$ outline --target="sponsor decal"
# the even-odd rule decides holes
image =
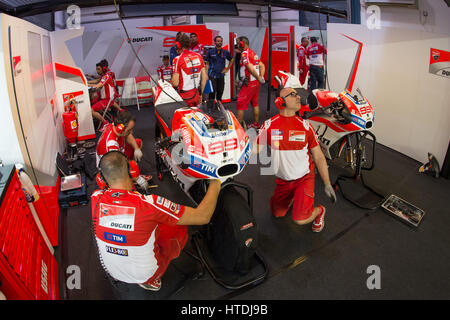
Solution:
[[[283,135],[283,131],[281,130],[276,129],[272,129],[271,132],[272,135],[278,135],[282,136]]]
[[[352,115],[352,122],[357,125],[363,128],[365,128],[365,126],[366,122],[362,119],[354,115]]]
[[[283,136],[281,135],[272,135],[271,138],[272,141],[278,141],[283,140]]]
[[[163,205],[164,199],[162,196],[158,196],[156,202],[157,204],[162,205]]]
[[[247,147],[239,160],[239,164],[241,167],[247,163],[250,157],[251,151],[250,144],[248,144]]]
[[[306,138],[306,134],[305,131],[290,130],[289,133],[289,141],[300,142],[305,142]]]
[[[192,168],[199,172],[209,176],[214,175],[217,167],[211,164],[206,163],[202,161],[199,161],[195,159],[191,165]]]
[[[104,232],[104,239],[110,241],[120,243],[127,243],[127,239],[126,236],[122,235],[114,234],[115,233]]]
[[[111,194],[111,197],[119,197],[125,193],[117,192],[115,192]]]
[[[132,38],[131,41],[132,43],[147,42],[152,41],[153,39],[153,37],[141,37],[137,38]],[[130,41],[130,39],[126,39],[129,41]]]
[[[114,247],[106,246],[106,251],[107,253],[111,253],[117,255],[124,256],[128,256],[128,251],[127,249],[119,248]]]
[[[169,208],[171,206],[172,202],[166,199],[165,200],[163,205],[165,208]]]
[[[130,207],[120,206],[109,204],[101,203],[100,208],[99,225],[108,228],[125,231],[134,231],[135,215],[135,207]]]
[[[163,47],[171,47],[175,45],[175,41],[176,41],[175,37],[166,37],[168,38],[164,38],[163,43]]]

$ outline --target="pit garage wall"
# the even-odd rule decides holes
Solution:
[[[430,55],[430,48],[450,51],[450,36],[416,30],[385,27],[371,30],[361,25],[327,24],[328,50],[328,72],[330,89],[338,92],[344,89],[356,52],[357,44],[343,36],[344,34],[363,43],[362,52],[353,90],[359,87],[375,109],[375,119],[373,131],[379,142],[421,162],[427,162],[427,152],[433,153],[442,165],[449,142],[450,132],[450,79],[435,75],[429,73]]]
[[[137,77],[148,76],[139,62],[126,40],[126,35],[122,27],[109,30],[105,30],[105,25],[116,25],[116,23],[100,22],[95,26],[90,26],[77,36],[65,42],[75,64],[85,73],[96,74],[95,65],[104,58],[108,60],[110,69],[115,72],[117,79],[127,79]],[[209,23],[201,25],[157,26],[153,26],[143,21],[141,25],[132,20],[126,20],[126,27],[131,39],[134,48],[145,67],[153,79],[158,80],[157,68],[162,65],[162,56],[169,53],[174,41],[177,31],[183,31],[187,33],[196,32],[199,37],[199,42],[205,45],[211,45],[215,36],[219,35],[223,37],[223,47],[229,50],[229,28],[227,23]],[[225,78],[225,84],[223,100],[228,102],[230,98],[230,72]],[[57,32],[66,32],[65,29]],[[151,81],[152,86],[156,85]]]
[[[4,71],[0,77],[5,77],[3,84],[7,87],[8,99],[2,99],[1,116],[1,122],[9,122],[1,130],[0,148],[2,156],[7,164],[11,164],[19,162],[25,164],[27,171],[34,182],[39,185],[50,186],[55,185],[57,173],[55,165],[56,153],[62,151],[63,145],[60,115],[54,102],[55,90],[55,75],[52,62],[50,38],[49,32],[24,20],[1,14],[2,30],[3,65]],[[14,61],[10,61],[9,46],[9,31],[11,35],[11,54]],[[32,166],[35,174],[32,174]]]

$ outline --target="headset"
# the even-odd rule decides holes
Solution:
[[[137,178],[140,174],[138,165],[135,160],[128,161],[128,157],[125,154],[118,150],[111,150],[104,154],[100,160],[98,168],[98,172],[96,178],[97,183],[101,190],[109,189],[110,187],[108,183],[101,170],[102,162],[103,158],[107,155],[113,153],[118,153],[125,157],[127,165],[127,170],[128,174],[131,179]]]
[[[279,110],[283,110],[286,106],[286,101],[284,97],[277,97],[275,100],[275,105]]]

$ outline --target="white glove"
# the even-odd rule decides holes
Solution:
[[[142,149],[137,148],[139,149],[135,149],[134,152],[134,156],[135,160],[139,162],[143,156],[143,154],[141,150]]]
[[[139,175],[139,176],[136,180],[136,182],[142,189],[147,190],[148,186],[148,184],[147,180],[146,180],[141,176],[143,175]]]
[[[266,83],[265,82],[265,81],[263,77],[261,77],[257,80],[262,84]]]
[[[335,192],[333,188],[330,183],[326,183],[328,184],[325,184],[325,188],[324,190],[327,196],[331,199],[334,204],[337,200]]]

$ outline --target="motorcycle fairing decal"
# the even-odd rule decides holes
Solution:
[[[366,121],[359,117],[355,115],[352,115],[352,123],[361,128],[361,129],[365,129],[365,127]]]
[[[216,172],[218,167],[215,165],[194,156],[191,156],[191,163],[189,166],[190,169],[199,173],[206,175],[210,177],[217,177],[217,176]]]
[[[184,170],[186,174],[187,174],[192,177],[200,179],[208,179],[211,177],[206,175],[201,174],[196,171],[193,170],[189,168],[188,168]]]
[[[242,170],[248,162],[251,154],[251,147],[250,143],[247,143],[244,153],[240,157],[238,162],[240,167],[239,166],[239,171],[243,171]]]
[[[202,143],[201,135],[196,134],[194,130],[196,129],[192,126],[192,123],[183,119],[184,124],[180,126],[182,134],[183,140],[189,153],[193,153],[199,156],[204,158],[208,158],[208,156],[204,147]]]

